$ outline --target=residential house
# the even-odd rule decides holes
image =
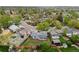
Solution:
[[[68,26],[64,26],[62,29],[62,31],[65,30],[67,31],[66,36],[67,36],[71,37],[73,33],[74,36],[75,35],[79,35],[79,30],[74,28],[69,28]]]
[[[11,36],[10,41],[9,43],[13,45],[18,46],[22,44],[28,37],[28,36],[26,32],[27,31],[22,30],[17,32]]]
[[[50,33],[52,41],[52,44],[59,46],[61,45],[61,43],[59,39],[60,36],[62,32],[61,30],[57,30],[56,27],[52,27],[54,28],[51,28],[47,31]]]
[[[73,31],[72,29],[68,29],[66,35],[66,36],[71,37],[72,37]]]
[[[75,29],[68,29],[66,34],[69,38],[70,37],[73,35],[79,35],[79,30]]]
[[[32,26],[23,21],[21,21],[19,26],[20,28],[24,28],[27,33],[28,31],[29,36],[32,32],[38,32],[35,27],[36,26]]]
[[[79,30],[75,29],[73,31],[73,35],[79,35]]]
[[[40,32],[36,32],[38,33],[33,32],[31,35],[31,36],[33,39],[42,40],[47,40],[47,32],[42,31]]]
[[[13,24],[14,25],[9,26],[9,28],[12,32],[16,32],[19,28],[19,27]]]
[[[55,27],[50,27],[48,31],[49,32],[52,34],[57,34],[55,33],[62,34],[63,32],[63,30],[62,29],[58,29]]]
[[[56,44],[54,45],[59,46],[61,45],[61,43],[59,39],[60,36],[58,34],[54,34],[53,36],[52,34],[52,44]]]

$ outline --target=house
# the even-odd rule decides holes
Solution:
[[[55,33],[62,34],[63,32],[63,30],[62,29],[58,29],[55,27],[49,27],[51,28],[47,31],[50,32],[52,34],[57,34]]]
[[[18,34],[22,37],[21,38],[25,39],[29,36],[27,32],[26,33],[25,29],[20,30],[17,34]]]
[[[71,37],[73,35],[79,35],[79,30],[78,30],[74,28],[70,28],[67,26],[65,26],[61,29],[64,30],[66,29],[66,36]]]
[[[19,27],[21,28],[23,28],[29,33],[27,34],[31,34],[31,32],[38,32],[35,27],[36,26],[32,26],[23,21],[21,21]]]
[[[68,29],[66,34],[69,38],[70,37],[73,35],[79,35],[79,30],[73,29]]]
[[[16,32],[19,28],[19,27],[13,24],[13,26],[12,24],[9,28],[12,32]]]
[[[37,33],[33,33],[35,32],[31,33],[31,37],[34,39],[38,39],[38,37]]]
[[[66,36],[71,37],[73,33],[73,30],[71,29],[67,29],[67,31]]]
[[[55,38],[52,42],[52,44],[56,44],[54,45],[59,46],[61,45],[60,40],[56,39]]]
[[[55,45],[60,46],[61,44],[60,40],[59,39],[62,32],[61,30],[57,30],[56,27],[52,27],[54,28],[51,28],[47,31],[50,33],[52,41],[51,43]]]
[[[48,31],[51,35],[57,34],[56,32],[56,28],[55,30],[56,27],[52,27],[54,28],[50,27]]]
[[[9,44],[10,43],[12,45],[19,45],[20,44],[19,40],[20,38],[19,34],[13,34],[10,38]]]
[[[61,45],[61,43],[59,39],[60,36],[58,34],[54,34],[53,36],[52,34],[52,44],[56,44],[54,45],[59,46]]]
[[[54,39],[59,39],[59,35],[57,34],[53,34],[52,37]]]
[[[79,30],[75,29],[74,28],[73,35],[79,35]]]
[[[47,40],[47,35],[48,37],[47,32],[43,31],[42,31],[38,33],[39,39],[40,40]]]
[[[31,35],[31,36],[33,39],[42,40],[47,40],[47,32],[40,31],[42,32],[36,32],[38,33],[33,32]]]
[[[17,32],[10,37],[10,42],[9,43],[13,45],[18,46],[22,44],[28,37],[28,36],[26,32],[27,31],[22,30],[18,32]]]

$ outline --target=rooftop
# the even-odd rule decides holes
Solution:
[[[12,25],[8,28],[14,32],[18,29],[19,29],[19,27],[15,25]]]

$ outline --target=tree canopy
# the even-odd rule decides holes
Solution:
[[[2,15],[0,18],[0,27],[2,27],[6,28],[10,25],[9,21],[13,20],[9,17],[11,16],[6,15]]]
[[[79,36],[77,35],[72,35],[71,39],[74,43],[75,42],[79,41]]]
[[[37,24],[37,29],[40,30],[48,30],[49,27],[51,23],[51,21],[49,19],[41,23]]]

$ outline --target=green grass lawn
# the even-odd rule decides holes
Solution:
[[[39,45],[43,43],[45,43],[49,45],[51,44],[51,43],[50,39],[43,41],[35,40],[31,38],[29,38],[21,45],[24,46],[34,46]],[[57,52],[58,51],[57,48],[53,47],[50,47],[50,49],[47,49],[46,52]],[[32,50],[30,49],[24,49],[26,48],[22,49],[22,52],[27,52]],[[38,50],[40,52],[45,52],[45,49],[44,51]]]
[[[24,46],[33,46],[38,45],[44,42],[48,44],[50,44],[51,43],[49,39],[44,41],[35,40],[31,38],[29,38],[21,45]]]
[[[0,51],[3,52],[8,52],[9,46],[4,46],[0,45]]]
[[[50,48],[46,50],[46,49],[39,50],[37,51],[44,52],[58,52],[57,48],[53,47]]]
[[[79,49],[78,49],[74,47],[69,47],[67,48],[60,48],[62,52],[79,52]]]
[[[46,43],[50,45],[50,43],[51,43],[49,39],[44,41],[37,40],[31,39],[33,38],[29,38],[21,45],[24,46],[33,46],[40,45],[42,43]],[[22,52],[27,51],[27,52],[31,50],[32,49],[22,49]]]

